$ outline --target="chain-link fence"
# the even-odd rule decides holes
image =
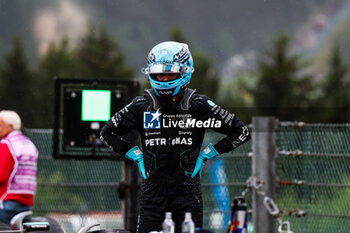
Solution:
[[[276,191],[276,202],[281,212],[281,219],[290,221],[294,232],[312,233],[329,232],[346,233],[350,227],[350,124],[336,124],[332,125],[288,123],[284,122],[278,126],[276,143],[279,150],[276,160],[276,180],[278,184]],[[38,187],[34,210],[35,214],[48,214],[56,219],[61,223],[68,233],[77,231],[80,227],[97,222],[101,224],[101,228],[123,228],[122,203],[118,196],[117,188],[122,179],[122,162],[107,160],[53,160],[51,156],[52,140],[52,130],[43,130],[27,129],[23,132],[32,139],[39,149],[38,178]],[[228,224],[230,213],[230,203],[233,198],[242,194],[247,180],[252,174],[251,162],[252,140],[232,152],[223,155],[218,159],[207,162],[202,174],[202,187],[204,207],[204,228],[217,232],[224,232]],[[222,135],[212,132],[207,132],[203,146],[221,139]],[[248,232],[252,232],[252,219],[249,214],[248,223]],[[251,195],[248,195],[248,208],[251,208]]]
[[[38,182],[37,193],[33,210],[35,215],[49,215],[59,221],[65,229],[67,233],[77,232],[80,228],[89,224],[100,223],[102,228],[123,228],[122,203],[118,196],[117,189],[119,183],[122,179],[122,162],[113,160],[54,160],[52,157],[52,130],[34,129],[27,129],[23,132],[31,138],[36,145],[39,151],[38,168]]]
[[[281,211],[291,223],[294,232],[307,233],[331,232],[344,233],[349,232],[350,224],[350,124],[314,124],[292,123],[285,122],[280,124],[278,131],[277,145],[279,149],[279,155],[276,161],[276,172],[278,181],[276,201]]]
[[[215,232],[224,232],[228,225],[230,218],[230,207],[231,201],[236,196],[240,196],[245,186],[246,181],[251,175],[251,157],[249,156],[252,149],[251,140],[230,153],[223,154],[220,158],[207,161],[202,173],[202,187],[204,210],[203,226],[205,229],[209,229]],[[223,135],[210,131],[206,135],[203,144],[204,147],[210,143],[214,143],[223,137]],[[251,222],[251,217],[249,216],[248,221]]]

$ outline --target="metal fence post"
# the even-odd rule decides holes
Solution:
[[[123,206],[124,212],[123,214],[124,218],[124,228],[128,230],[133,233],[136,232],[137,225],[138,219],[138,212],[139,198],[138,200],[139,195],[138,191],[139,191],[138,185],[139,179],[139,173],[137,165],[134,163],[129,161],[125,161],[123,166],[124,168],[124,175],[126,183],[129,185],[129,188],[126,195],[124,202],[124,208]]]
[[[275,200],[275,184],[276,180],[275,167],[275,159],[277,151],[275,137],[275,133],[277,122],[276,118],[272,117],[253,117],[253,147],[252,170],[252,174],[260,181],[264,182],[263,186],[261,190],[264,191],[267,196]],[[258,194],[257,190],[253,189],[252,198],[254,233],[275,233],[275,220],[274,216],[270,215],[263,203],[264,197]]]
[[[124,200],[123,205],[124,228],[133,233],[135,233],[137,229],[138,219],[139,201],[140,189],[139,185],[141,178],[137,164],[129,160],[126,160],[123,165],[122,179],[124,180],[129,187]],[[134,145],[140,145],[140,139],[138,133],[133,131],[124,137]]]

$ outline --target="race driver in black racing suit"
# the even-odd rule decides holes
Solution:
[[[175,223],[175,232],[181,232],[181,224],[184,219],[185,212],[191,212],[196,227],[202,227],[203,208],[200,181],[201,171],[206,161],[226,152],[231,151],[250,139],[248,128],[234,114],[230,113],[214,103],[207,97],[187,87],[189,83],[194,70],[192,57],[187,45],[182,43],[167,41],[157,45],[150,51],[147,61],[147,67],[142,70],[148,76],[152,89],[145,90],[144,96],[136,97],[133,101],[118,112],[105,124],[101,131],[101,140],[116,152],[137,163],[143,180],[141,188],[140,207],[137,231],[141,233],[147,233],[153,231],[160,231],[165,212],[172,212],[172,217]],[[212,129],[227,136],[214,145],[209,145],[201,152],[202,143],[206,129]],[[141,137],[142,149],[124,140],[122,136],[132,130],[137,130]]]

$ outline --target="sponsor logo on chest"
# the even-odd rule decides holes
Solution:
[[[195,118],[193,118],[191,114],[163,115],[158,110],[155,112],[143,112],[143,129],[150,129],[173,128],[178,128],[182,129],[195,128],[220,128],[222,123],[220,120],[213,118],[209,118],[204,120],[200,120]]]

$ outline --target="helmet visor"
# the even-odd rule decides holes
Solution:
[[[149,67],[149,74],[169,73],[181,73],[181,69],[180,65],[174,64],[155,64]]]
[[[183,66],[179,64],[173,64],[163,63],[161,64],[153,64],[146,68],[144,68],[140,71],[145,74],[152,74],[171,73],[178,73],[182,76],[186,73],[190,71],[190,68],[186,66]]]

